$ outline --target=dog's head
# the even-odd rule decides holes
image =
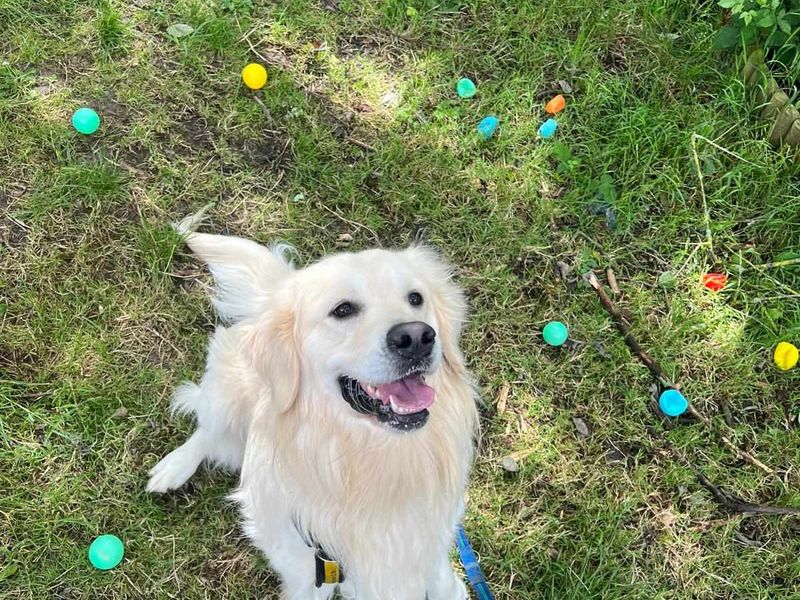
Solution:
[[[434,251],[420,246],[398,251],[376,250],[332,255],[303,269],[291,269],[279,255],[251,242],[237,240],[236,252],[225,258],[232,263],[224,266],[220,249],[225,238],[194,233],[187,242],[202,257],[201,241],[216,242],[216,262],[208,260],[218,284],[216,304],[220,312],[246,329],[244,352],[271,387],[274,404],[282,411],[307,409],[334,419],[357,420],[374,426],[407,432],[424,426],[436,401],[436,383],[446,371],[462,374],[465,368],[458,344],[466,309],[462,291],[451,280],[450,271]]]

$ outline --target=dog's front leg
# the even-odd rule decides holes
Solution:
[[[463,582],[454,570],[449,558],[448,553],[443,552],[438,560],[428,587],[427,600],[468,600],[468,595],[467,590]]]

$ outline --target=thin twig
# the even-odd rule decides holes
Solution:
[[[706,244],[708,245],[711,256],[714,257],[713,242],[710,225],[710,217],[704,185],[702,172],[696,145],[696,140],[700,138],[697,134],[693,133],[691,137],[691,142],[693,158],[696,169],[699,182],[704,214],[704,218],[706,231]],[[707,138],[701,138],[705,140]]]
[[[347,136],[345,139],[350,143],[359,147],[363,149],[375,152],[377,151],[375,147],[370,145],[351,136]]]
[[[795,258],[757,265],[754,265],[749,268],[742,268],[738,269],[739,273],[749,270],[764,270],[774,268],[781,268],[787,266],[800,265],[800,258]]]
[[[610,287],[613,293],[617,295],[622,294],[620,289],[613,269],[609,267],[606,271],[607,279]]]
[[[732,151],[727,149],[720,145],[710,139],[696,133],[692,133],[692,139],[699,139],[707,143],[722,152],[738,160],[755,167],[761,168],[760,166],[746,159]]]
[[[624,340],[630,349],[651,372],[656,379],[665,387],[680,389],[665,373],[657,361],[646,352],[630,332],[630,328],[619,310],[606,293],[593,271],[589,271],[585,277],[590,286],[595,290],[604,307],[611,316],[617,328],[623,336]],[[719,439],[731,452],[770,475],[774,473],[773,469],[737,446],[726,436],[719,434]],[[687,410],[692,416],[713,431],[714,429],[712,421],[696,409],[690,402]]]
[[[590,271],[587,275],[586,279],[589,284],[596,292],[605,309],[610,313],[617,328],[623,336],[624,340],[631,350],[639,359],[664,386],[672,388],[676,387],[660,366],[641,346],[631,333],[629,327],[621,313],[614,303],[605,292],[594,273]]]
[[[693,469],[695,476],[700,484],[710,492],[719,505],[733,512],[749,514],[769,514],[792,515],[800,515],[800,509],[789,507],[781,507],[757,504],[746,502],[729,493],[712,483],[707,477],[697,470]]]

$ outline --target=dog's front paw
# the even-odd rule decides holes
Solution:
[[[202,461],[203,457],[182,446],[171,452],[155,465],[149,472],[149,478],[146,488],[147,492],[154,493],[164,493],[182,486],[194,473]]]

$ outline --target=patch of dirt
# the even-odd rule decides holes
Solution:
[[[406,62],[405,57],[410,50],[409,42],[401,38],[377,32],[372,34],[351,35],[339,37],[336,42],[339,56],[344,59],[356,56],[381,56],[393,67],[398,68],[403,66]]]
[[[240,144],[234,146],[245,160],[253,167],[264,170],[280,171],[289,169],[295,160],[294,151],[291,137],[280,132],[265,132],[260,138],[243,140]]]
[[[131,121],[131,115],[128,107],[118,102],[112,92],[103,99],[97,101],[96,106],[98,112],[107,125],[113,126],[116,129],[124,129],[128,127]]]
[[[202,117],[194,113],[190,113],[179,122],[178,127],[182,137],[194,148],[211,152],[216,150],[215,140],[215,136],[213,132],[209,127],[207,121]]]
[[[8,217],[4,216],[0,220],[0,242],[12,250],[24,246],[27,236],[27,231]],[[10,203],[10,199],[4,192],[0,191],[0,215],[4,215],[8,214],[8,207]]]
[[[619,75],[628,71],[628,60],[626,56],[627,45],[628,41],[626,36],[620,34],[612,43],[605,53],[600,56],[600,61],[606,71]]]
[[[34,351],[29,349],[25,350],[4,345],[0,345],[0,370],[4,371],[10,375],[22,381],[33,381],[36,377],[40,369],[41,359]]]

